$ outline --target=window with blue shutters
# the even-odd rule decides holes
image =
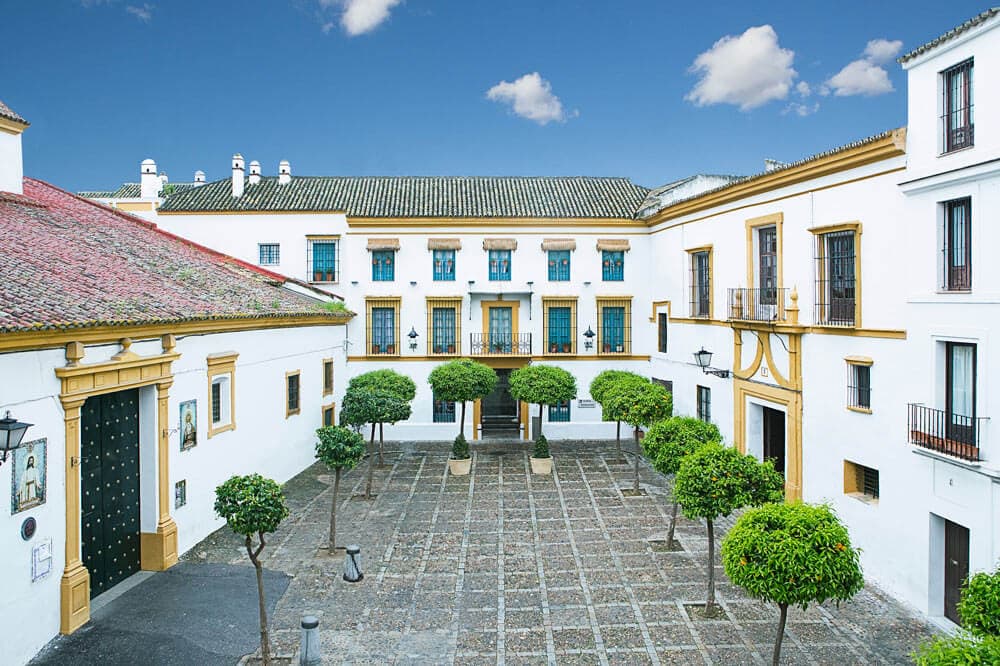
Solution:
[[[624,281],[624,271],[623,267],[624,259],[624,251],[614,251],[604,250],[602,253],[602,279],[605,281]]]
[[[489,280],[494,281],[511,281],[511,250],[490,250],[488,258],[489,264]]]
[[[455,250],[433,250],[433,281],[455,281]]]
[[[437,354],[448,354],[456,352],[456,311],[454,307],[434,307],[432,311],[432,353]]]
[[[631,344],[630,315],[631,302],[630,297],[599,297],[597,302],[598,308],[598,354],[631,354]]]
[[[549,422],[570,422],[570,402],[566,401],[553,405],[549,405]]]
[[[550,250],[548,253],[548,277],[549,281],[570,281],[570,250]]]
[[[572,349],[572,309],[568,307],[549,307],[548,312],[548,337],[549,353],[570,353]]]
[[[455,407],[455,403],[436,399],[433,400],[433,422],[438,423],[452,423],[456,421]]]
[[[372,310],[372,322],[371,337],[373,354],[395,354],[395,308],[375,307]]]
[[[371,251],[372,265],[372,281],[394,281],[395,251],[388,250]]]
[[[309,278],[314,282],[337,282],[339,278],[338,271],[339,267],[338,244],[337,240],[315,240],[309,239],[307,247],[307,264],[310,268]]]

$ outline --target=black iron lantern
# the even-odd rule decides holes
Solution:
[[[27,430],[32,424],[20,422],[11,417],[11,412],[8,410],[4,419],[0,419],[0,464],[6,461],[10,452],[20,447],[22,441]]]
[[[588,324],[588,329],[582,334],[586,339],[584,345],[585,349],[589,350],[593,348],[593,339],[596,334],[592,330]]]
[[[729,370],[724,370],[711,368],[710,365],[713,353],[703,348],[693,354],[697,366],[702,369],[704,374],[711,374],[723,378],[727,378],[729,375]]]
[[[408,334],[410,341],[409,346],[411,351],[415,351],[417,348],[417,340],[418,334],[415,330],[415,327],[411,326],[411,330]]]

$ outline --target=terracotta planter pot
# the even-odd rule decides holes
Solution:
[[[472,460],[471,458],[457,460],[449,458],[448,462],[449,472],[451,475],[458,476],[468,475],[470,473]]]
[[[542,475],[550,475],[552,471],[552,457],[544,458],[540,458],[530,457],[531,469],[533,474]]]

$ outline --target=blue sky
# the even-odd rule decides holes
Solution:
[[[905,123],[905,77],[893,58],[979,13],[989,5],[966,2],[719,2],[508,0],[501,2],[445,0],[39,0],[6,4],[0,30],[0,98],[33,123],[24,135],[26,173],[72,190],[109,187],[137,179],[139,161],[150,156],[177,182],[202,168],[211,180],[228,176],[229,158],[235,151],[262,163],[264,175],[274,175],[280,159],[290,159],[294,175],[623,175],[652,187],[695,172],[752,173],[761,170],[764,157],[790,161]]]

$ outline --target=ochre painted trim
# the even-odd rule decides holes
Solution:
[[[124,325],[108,325],[52,330],[39,330],[12,332],[0,334],[0,352],[5,352],[60,347],[72,342],[78,342],[88,345],[113,342],[125,337],[135,340],[158,338],[164,335],[186,336],[192,335],[296,327],[346,325],[354,315],[345,316],[307,315],[269,319],[265,318],[213,319],[152,324]]]
[[[238,353],[234,352],[219,353],[207,356],[208,410],[208,419],[207,438],[211,438],[218,434],[236,429],[235,408],[236,404],[235,395],[235,366]],[[211,407],[212,387],[214,377],[229,374],[229,412],[230,418],[228,423],[215,427],[212,421]]]
[[[376,296],[365,296],[366,308],[366,334],[365,347],[366,355],[394,358],[402,354],[402,341],[400,336],[401,328],[400,320],[401,316],[401,297],[395,296],[380,297]],[[373,354],[373,308],[392,308],[394,312],[394,340],[393,344],[395,348],[392,353],[385,353]]]
[[[90,596],[89,573],[81,561],[81,484],[79,463],[81,454],[81,409],[87,398],[123,390],[151,386],[156,386],[157,412],[157,489],[158,519],[156,533],[143,533],[140,538],[140,566],[164,570],[177,562],[177,528],[169,512],[169,389],[173,382],[172,363],[181,356],[175,351],[176,339],[172,334],[161,337],[162,354],[144,357],[130,351],[131,339],[120,339],[121,350],[108,361],[92,364],[81,364],[85,353],[85,347],[79,341],[66,344],[67,365],[54,371],[60,382],[60,401],[64,410],[65,440],[65,567],[60,583],[60,633],[71,634],[90,619]]]
[[[871,414],[874,412],[869,408],[863,408],[849,405],[845,407],[847,410],[859,413],[866,414]]]
[[[522,439],[527,441],[531,439],[530,434],[530,424],[531,420],[530,415],[530,404],[520,400],[519,404],[520,410],[520,421],[522,429]]]
[[[520,299],[508,300],[481,301],[482,327],[482,333],[486,339],[488,345],[489,335],[489,312],[491,307],[495,307],[499,308],[510,307],[512,311],[511,315],[512,341],[515,346],[519,333],[519,313]]]
[[[347,226],[356,228],[367,227],[491,227],[501,226],[522,227],[593,227],[597,226],[618,227],[624,226],[647,227],[645,222],[627,218],[536,218],[482,217],[471,218],[437,217],[382,218],[364,217],[347,217]]]
[[[862,324],[862,266],[861,255],[862,249],[861,244],[862,224],[858,221],[810,228],[807,230],[814,234],[818,258],[817,263],[818,278],[822,284],[826,282],[826,246],[824,240],[825,235],[836,232],[849,231],[853,232],[854,240],[854,276],[855,282],[854,321],[851,328],[860,328]]]
[[[871,357],[863,356],[848,356],[843,359],[849,364],[853,365],[872,366],[874,362]]]
[[[661,301],[653,301],[652,304],[651,315],[649,319],[651,323],[655,324],[659,308],[663,307],[666,311],[668,317],[668,321],[672,318],[670,317],[671,307],[671,301],[667,300],[663,300]]]
[[[285,391],[284,395],[285,417],[287,419],[294,415],[301,414],[302,398],[303,393],[302,389],[301,372],[299,369],[285,372]],[[296,409],[289,409],[289,382],[289,378],[293,376],[298,376],[298,399]]]
[[[689,287],[691,296],[689,308],[689,314],[691,319],[702,320],[706,319],[710,320],[714,319],[714,294],[716,286],[714,278],[714,258],[713,245],[709,244],[698,247],[687,249],[689,268],[688,272],[691,280]],[[695,255],[703,252],[708,252],[709,295],[709,313],[707,317],[695,317],[691,311],[694,306],[694,280],[695,272],[694,267]]]
[[[632,319],[631,306],[633,297],[629,295],[621,296],[596,296],[597,323],[598,327],[596,349],[597,356],[604,359],[630,357],[632,341]],[[624,307],[624,327],[623,352],[610,351],[606,352],[602,350],[604,341],[603,320],[603,311],[604,307]]]
[[[338,234],[306,234],[306,239],[310,241],[315,240],[340,240],[341,236]]]
[[[653,225],[675,218],[762,194],[785,187],[904,155],[905,151],[906,128],[898,128],[884,138],[804,162],[797,166],[784,169],[687,200],[668,207],[647,220],[648,224]]]
[[[481,399],[478,399],[473,402],[472,429],[473,440],[480,440],[482,403]]]
[[[332,412],[331,425],[336,426],[336,412],[335,410],[336,404],[332,402],[322,406],[321,411],[321,418],[320,423],[325,425],[325,417],[328,410]]]
[[[460,357],[462,353],[462,327],[461,329],[463,296],[438,297],[426,296],[426,317],[427,321],[426,340],[427,355],[439,359],[443,357]],[[455,348],[453,352],[434,353],[433,334],[433,309],[452,309],[455,317],[455,328],[453,333],[455,341]]]
[[[335,370],[333,358],[324,358],[321,365],[323,388],[322,396],[325,397],[334,393],[334,376]],[[327,384],[327,367],[330,368],[329,378],[330,378],[329,384]]]
[[[745,221],[746,233],[746,284],[749,289],[754,288],[755,278],[756,256],[754,252],[755,244],[754,232],[759,229],[774,226],[776,230],[776,260],[777,264],[776,287],[780,298],[783,285],[783,213],[779,212],[771,214],[748,219]]]
[[[5,133],[19,135],[28,127],[28,125],[6,118],[0,118],[0,130]]]
[[[543,354],[555,358],[571,358],[577,354],[578,319],[577,314],[578,297],[574,296],[568,297],[542,296],[543,322],[542,350]],[[550,351],[549,338],[549,312],[552,307],[570,308],[570,338],[571,350],[567,353]]]

